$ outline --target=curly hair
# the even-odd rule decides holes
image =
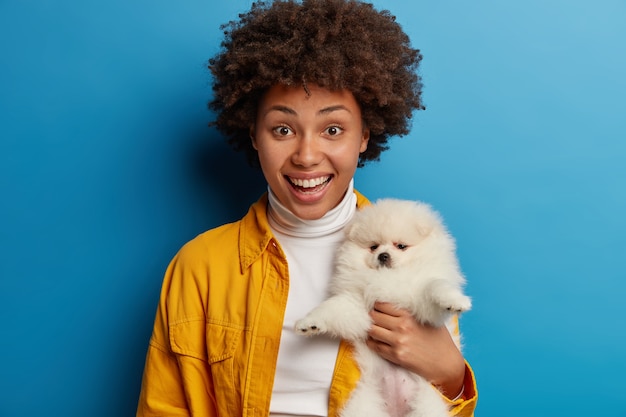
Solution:
[[[274,85],[302,85],[306,92],[308,83],[333,90],[348,89],[361,107],[364,125],[371,130],[367,150],[360,155],[359,167],[369,161],[378,160],[382,151],[388,149],[387,142],[391,136],[402,136],[408,134],[413,110],[425,109],[421,100],[422,84],[417,69],[422,57],[419,50],[411,47],[409,38],[388,10],[377,11],[372,4],[351,0],[277,0],[273,2],[257,1],[247,13],[239,15],[239,19],[220,26],[225,36],[219,53],[209,60],[209,68],[213,76],[213,97],[208,106],[217,116],[213,124],[236,150],[245,151],[251,165],[258,166],[258,158],[250,140],[249,131],[255,122],[259,102],[264,93]]]

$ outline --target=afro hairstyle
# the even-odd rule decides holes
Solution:
[[[405,136],[408,132],[413,111],[424,109],[421,99],[422,85],[417,69],[422,57],[419,50],[411,47],[409,39],[390,12],[376,10],[373,5],[354,0],[278,0],[271,2],[255,2],[247,13],[240,14],[239,19],[220,26],[224,33],[221,49],[208,63],[213,79],[213,97],[207,106],[217,115],[213,124],[236,150],[245,152],[251,165],[259,166],[258,157],[250,138],[250,128],[255,123],[259,101],[267,90],[277,84],[292,86],[300,85],[308,92],[307,83],[333,90],[348,89],[360,105],[364,124],[371,131],[367,150],[360,155],[359,166],[378,159],[392,136]]]

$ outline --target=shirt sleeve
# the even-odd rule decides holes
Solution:
[[[170,317],[172,311],[178,311],[184,297],[184,291],[180,291],[180,273],[172,262],[165,276],[146,358],[136,417],[187,417],[192,415],[199,417],[213,417],[217,415],[210,367],[206,359],[206,350],[204,343],[205,323],[204,319],[180,321]],[[194,352],[204,352],[204,357],[198,354]]]
[[[162,347],[156,345],[152,342],[148,349],[136,417],[166,416],[179,417],[190,415],[184,393],[182,379],[176,359],[173,355]]]
[[[442,396],[449,405],[450,409],[450,416],[463,417],[473,417],[477,401],[477,390],[475,376],[473,371],[468,363],[466,361],[466,367],[464,383],[461,397],[454,400],[451,400],[442,395]]]
[[[463,387],[459,396],[453,400],[448,398],[442,394],[441,395],[448,404],[450,411],[450,416],[461,417],[473,417],[475,408],[477,403],[477,386],[474,373],[467,360],[465,363],[465,374]],[[460,332],[458,315],[457,317],[456,314],[448,325],[451,332],[458,344],[460,344]]]

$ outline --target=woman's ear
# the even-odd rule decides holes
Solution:
[[[253,148],[256,150],[258,150],[256,141],[255,130],[255,126],[253,125],[250,126],[249,134],[252,144]]]
[[[367,148],[370,137],[370,130],[367,128],[366,127],[363,131],[362,140],[360,147],[360,153],[363,153]]]

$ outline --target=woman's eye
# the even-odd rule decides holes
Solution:
[[[333,136],[340,134],[343,130],[341,127],[337,126],[331,126],[327,128],[325,130],[328,135]]]
[[[374,251],[380,246],[376,244],[372,245],[371,245],[369,249],[373,252]]]
[[[273,129],[274,133],[280,136],[288,136],[288,135],[292,134],[292,130],[289,127],[285,126],[279,126]]]
[[[403,243],[398,243],[397,245],[396,243],[396,247],[400,250],[404,250],[407,249],[408,245],[402,244]]]

